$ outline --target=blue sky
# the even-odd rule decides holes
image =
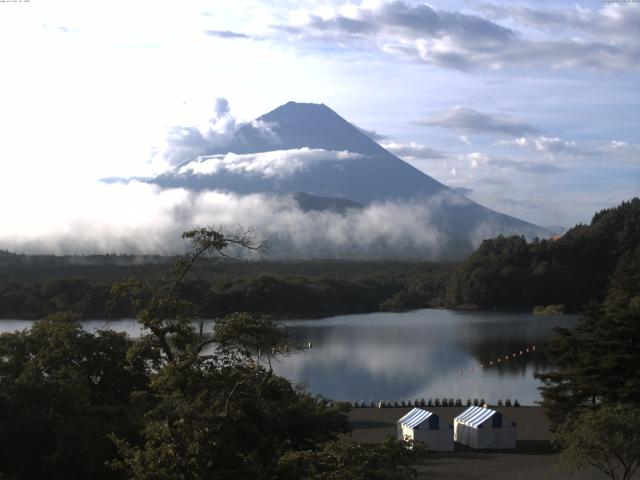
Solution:
[[[640,190],[640,2],[497,2],[333,1],[85,2],[31,0],[27,3],[0,3],[0,60],[3,72],[0,91],[0,153],[4,167],[0,187],[4,202],[17,202],[5,228],[15,247],[17,231],[27,236],[36,222],[39,236],[70,223],[69,214],[82,224],[90,214],[91,200],[78,207],[77,198],[89,198],[99,190],[97,179],[110,176],[146,176],[168,168],[161,152],[172,147],[166,133],[174,126],[216,125],[221,130],[251,119],[291,100],[324,103],[358,126],[379,133],[379,142],[429,175],[489,207],[541,225],[569,225],[589,221],[594,212],[636,195]],[[231,108],[220,122],[215,107],[217,98],[226,98]],[[110,194],[105,191],[94,203],[109,216]],[[62,202],[43,210],[42,197]],[[124,223],[135,224],[134,212]]]

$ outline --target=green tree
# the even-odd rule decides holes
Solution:
[[[426,457],[426,449],[422,444],[410,442],[398,442],[390,437],[383,443],[360,443],[354,442],[347,436],[342,436],[338,439],[324,444],[321,449],[306,451],[291,451],[281,457],[277,477],[286,480],[402,480],[419,478],[415,465]]]
[[[140,322],[150,331],[138,341],[139,348],[159,352],[155,358],[149,393],[141,400],[147,407],[141,434],[142,442],[133,442],[113,436],[121,457],[111,464],[132,479],[200,479],[277,478],[282,459],[296,452],[315,452],[330,447],[339,434],[348,430],[345,404],[333,403],[294,389],[288,381],[275,375],[258,360],[263,351],[270,363],[270,355],[278,353],[284,341],[282,333],[270,319],[243,314],[233,314],[217,321],[211,337],[204,336],[194,325],[195,310],[189,302],[179,297],[179,286],[199,258],[208,255],[226,256],[225,249],[230,246],[258,249],[251,238],[242,233],[228,237],[214,230],[198,229],[183,235],[192,241],[193,250],[174,270],[164,286],[153,286],[130,283],[115,289],[120,293],[128,293],[138,309]],[[390,468],[399,467],[415,454],[394,443],[379,448]],[[332,467],[336,473],[341,463]]]
[[[612,276],[606,299],[603,303],[592,303],[586,308],[574,329],[558,328],[548,350],[555,368],[549,372],[537,375],[543,382],[541,389],[543,404],[555,429],[560,429],[566,424],[571,424],[584,409],[592,408],[602,403],[622,403],[640,406],[640,280],[640,254],[640,249],[623,256]]]
[[[68,314],[57,314],[39,322],[29,330],[0,336],[0,437],[0,472],[17,479],[48,478],[55,479],[94,478],[99,479],[114,478],[114,473],[104,465],[117,453],[108,436],[114,432],[125,438],[134,438],[136,429],[131,422],[129,398],[132,392],[146,388],[148,379],[144,359],[130,355],[130,343],[125,335],[107,331],[88,333],[82,329],[75,316]]]
[[[267,360],[269,372],[272,372],[271,356],[282,352],[286,347],[286,337],[282,329],[277,327],[270,317],[262,316],[258,317],[245,313],[234,313],[216,321],[212,342],[216,343],[221,352],[236,353],[244,357],[248,360],[258,362],[264,356]]]
[[[584,412],[573,427],[562,432],[558,439],[563,448],[562,457],[562,463],[565,468],[571,471],[576,471],[586,465],[591,465],[605,474],[613,480],[630,480],[640,464],[640,411],[637,407],[613,406],[606,405],[596,409]]]

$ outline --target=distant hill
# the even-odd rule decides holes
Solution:
[[[632,259],[640,258],[640,198],[635,198],[616,207],[595,214],[590,225],[577,225],[558,238],[527,243],[522,237],[500,237],[484,241],[477,250],[455,269],[447,287],[447,302],[450,306],[463,305],[472,305],[484,308],[501,307],[532,307],[538,305],[565,304],[569,310],[574,310],[591,300],[601,300],[604,296],[612,276],[625,269]]]
[[[456,257],[470,253],[479,239],[491,237],[501,233],[524,235],[529,238],[551,236],[547,230],[516,218],[485,208],[429,176],[392,154],[325,105],[289,102],[239,128],[225,147],[216,147],[195,158],[173,168],[150,181],[164,188],[178,187],[196,191],[219,190],[242,195],[260,193],[272,195],[296,195],[304,211],[315,210],[308,205],[320,205],[318,198],[332,198],[334,208],[328,210],[344,211],[345,202],[365,206],[377,203],[394,202],[427,206],[428,213],[423,220],[425,228],[437,228],[456,248]],[[337,208],[340,201],[344,207]]]

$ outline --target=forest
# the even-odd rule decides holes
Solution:
[[[475,252],[453,270],[446,287],[446,303],[451,306],[468,304],[480,308],[532,308],[537,305],[565,305],[569,311],[577,311],[590,300],[602,300],[608,287],[611,274],[619,267],[640,255],[640,199],[635,198],[614,208],[604,210],[595,214],[590,225],[577,225],[559,238],[539,240],[528,242],[522,237],[499,237],[484,241]]]
[[[563,312],[577,312],[591,300],[602,300],[611,275],[619,265],[640,254],[640,199],[635,198],[616,207],[595,213],[590,225],[577,225],[558,238],[527,241],[521,236],[499,237],[483,241],[474,253],[459,263],[352,262],[331,260],[274,262],[266,261],[213,261],[199,265],[190,272],[181,285],[181,294],[195,305],[201,318],[214,318],[238,311],[270,315],[276,318],[316,318],[330,315],[382,311],[400,311],[421,308],[508,309],[532,311],[536,306],[558,305]],[[158,283],[175,258],[151,256],[146,257],[113,255],[64,257],[21,255],[0,251],[0,318],[38,319],[56,311],[71,311],[83,318],[120,318],[133,316],[133,307],[125,300],[114,301],[110,293],[113,284],[130,278]]]
[[[212,261],[196,266],[180,287],[183,294],[197,305],[202,318],[213,318],[237,311],[268,314],[278,318],[312,318],[338,314],[359,313],[383,310],[401,310],[442,305],[446,280],[451,269],[451,264],[383,262],[350,262],[326,260],[299,262],[244,262]],[[174,259],[158,257],[139,258],[118,256],[70,257],[6,255],[0,258],[1,271],[0,276],[0,318],[36,319],[60,310],[76,312],[81,318],[119,318],[132,316],[132,308],[125,300],[114,302],[110,295],[111,286],[116,282],[131,278],[159,283]]]

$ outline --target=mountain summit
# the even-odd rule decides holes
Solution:
[[[534,236],[547,236],[544,229],[518,219],[485,208],[439,182],[392,154],[324,104],[289,102],[237,129],[230,141],[168,171],[151,181],[165,188],[179,187],[197,191],[216,190],[231,192],[242,195],[256,193],[300,197],[300,193],[325,199],[330,198],[354,202],[363,206],[388,202],[429,205],[429,223],[448,236],[454,244],[477,242],[478,237],[491,236],[501,233]]]
[[[267,150],[271,146],[275,146],[260,136],[260,132],[255,125],[259,126],[261,122],[270,125],[277,125],[277,132],[279,140],[277,146],[281,149],[294,149],[306,147],[316,149],[347,151],[373,156],[386,154],[386,150],[368,137],[357,128],[324,104],[289,102],[258,118],[256,122],[245,126],[239,129],[238,136],[246,140],[245,153],[254,153]]]
[[[289,102],[239,128],[231,141],[222,147],[212,148],[203,155],[156,178],[154,182],[165,187],[184,187],[197,190],[220,189],[244,194],[265,192],[285,194],[299,191],[314,195],[343,198],[365,204],[377,201],[406,199],[418,195],[432,195],[443,190],[452,191],[442,184],[390,153],[324,104]],[[223,159],[219,157],[231,152],[236,155]]]

